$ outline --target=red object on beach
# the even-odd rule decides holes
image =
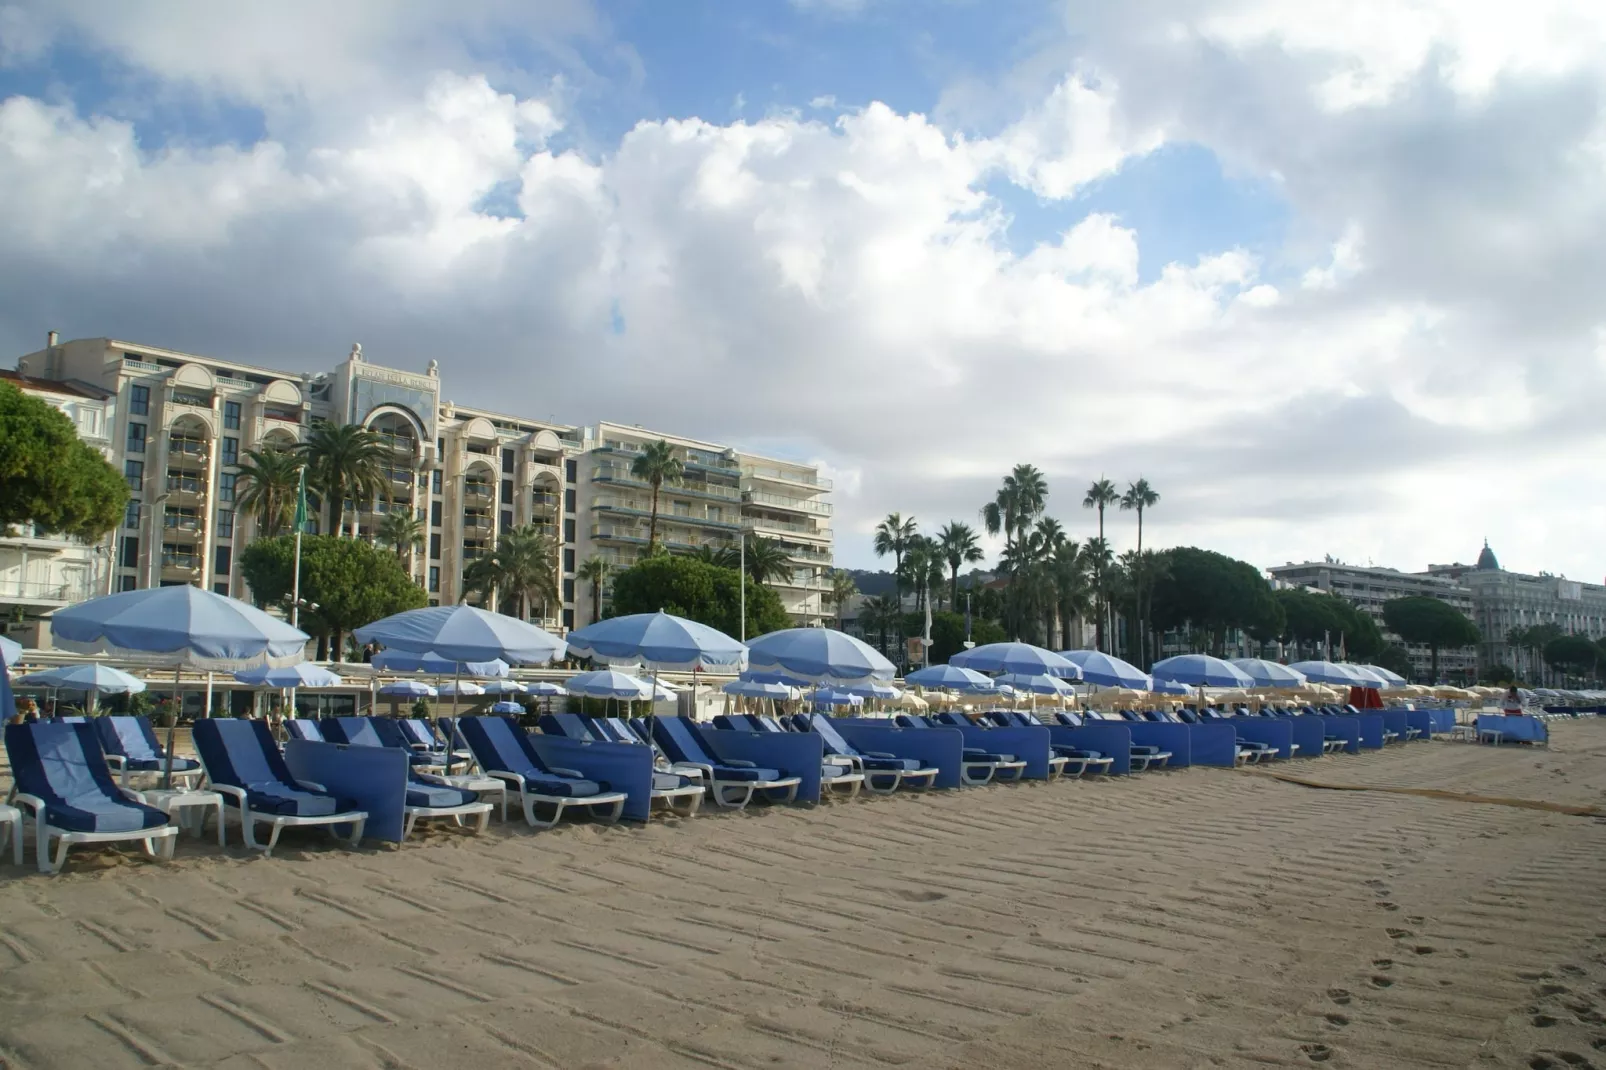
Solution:
[[[1349,694],[1349,703],[1359,709],[1379,709],[1383,708],[1379,689],[1375,688],[1351,687]]]

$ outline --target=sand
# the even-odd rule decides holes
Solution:
[[[1606,1067],[1606,825],[1592,817],[1370,792],[1322,792],[1235,770],[1186,770],[1111,781],[1031,784],[609,828],[579,823],[546,833],[496,824],[481,838],[443,831],[400,848],[342,849],[314,832],[290,833],[273,860],[185,837],[170,865],[109,851],[75,851],[58,879],[0,866],[0,1056],[6,1067],[442,1068],[917,1067]],[[1606,723],[1558,724],[1550,752],[1438,742],[1296,763],[1302,776],[1350,783],[1425,786],[1586,805],[1606,802]]]

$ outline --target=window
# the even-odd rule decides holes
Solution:
[[[233,538],[234,516],[234,511],[230,509],[218,509],[217,514],[217,523],[216,538]]]
[[[567,459],[565,462],[565,474],[566,482],[572,483],[576,482],[577,470],[577,461],[573,459]]]
[[[215,551],[215,560],[214,571],[216,575],[227,576],[230,571],[232,555],[230,546],[216,546]]]
[[[575,519],[569,518],[564,520],[563,525],[563,541],[567,543],[572,543],[576,541],[575,534],[576,528]]]
[[[515,451],[508,449],[502,450],[502,467],[501,469],[504,474],[513,474],[515,470]]]
[[[221,463],[226,466],[238,465],[239,445],[239,438],[232,436],[223,436],[222,441],[222,450]]]
[[[126,504],[124,526],[129,529],[133,530],[138,528],[141,516],[141,503],[137,500],[131,500]]]
[[[229,583],[225,581],[215,583],[213,589],[216,594],[227,597],[229,594]]]
[[[429,547],[430,551],[429,555],[431,559],[438,560],[441,556],[441,536],[438,532],[430,535],[430,542]]]
[[[565,548],[562,553],[562,567],[564,572],[574,572],[576,567],[576,551],[572,548]]]
[[[125,477],[131,491],[138,492],[143,490],[143,461],[130,459],[125,461]]]
[[[438,468],[432,471],[431,490],[432,493],[438,495],[442,493],[442,471]]]
[[[509,505],[513,504],[513,483],[510,479],[501,481],[500,504]]]
[[[573,514],[576,510],[576,489],[570,488],[565,490],[564,499],[564,508],[565,512]]]
[[[227,400],[224,404],[224,427],[228,430],[239,430],[241,423],[241,403]]]
[[[429,521],[431,526],[438,527],[442,526],[442,502],[438,500],[431,502],[430,507]]]
[[[672,504],[672,515],[679,517],[686,517],[688,518],[692,516],[692,507],[689,502],[675,501]]]
[[[573,609],[564,609],[562,615],[563,628],[571,630],[574,628],[574,622],[575,618]]]
[[[564,602],[573,602],[575,595],[575,580],[572,578],[567,578],[562,581],[562,597]]]
[[[224,502],[233,502],[235,498],[236,473],[221,473],[218,478],[218,500]]]
[[[438,593],[440,589],[440,568],[437,566],[430,566],[428,570],[428,590],[433,593]]]
[[[131,575],[126,575],[119,578],[119,590],[124,592],[136,590],[137,578]]]
[[[146,453],[147,425],[139,422],[130,422],[127,426],[127,453]]]
[[[139,561],[139,539],[134,536],[125,536],[122,542],[122,557],[121,562],[123,568],[137,568]]]
[[[148,386],[132,385],[130,395],[130,406],[129,410],[131,415],[147,415],[149,410],[149,403],[150,391]]]

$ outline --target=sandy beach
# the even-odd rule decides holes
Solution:
[[[1114,781],[1024,785],[654,822],[649,828],[570,825],[549,833],[496,824],[481,838],[441,830],[401,848],[342,849],[314,833],[294,835],[271,861],[186,837],[173,864],[77,849],[59,879],[0,865],[0,1059],[6,1067],[434,1068],[923,1067],[1606,1067],[1606,825],[1593,817],[1384,793],[1311,790],[1248,772],[1191,769]],[[1606,801],[1606,722],[1556,724],[1549,752],[1438,742],[1290,765],[1304,777],[1348,784],[1422,786],[1588,806]]]

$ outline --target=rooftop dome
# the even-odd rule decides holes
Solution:
[[[1476,569],[1482,571],[1497,571],[1501,569],[1496,557],[1486,539],[1477,560]]]

